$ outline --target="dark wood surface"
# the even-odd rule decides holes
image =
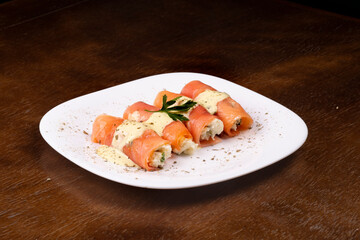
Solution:
[[[13,0],[0,5],[0,138],[0,239],[249,239],[360,239],[360,163],[359,159],[360,79],[360,20],[309,8],[287,2],[274,1],[53,1]],[[41,137],[38,127],[41,117],[54,106],[75,97],[149,75],[178,71],[201,72],[225,78],[266,96],[290,108],[304,119],[309,129],[309,136],[302,148],[282,161],[256,172],[230,181],[199,188],[179,190],[154,190],[131,187],[106,180],[86,171],[67,160],[51,148]]]

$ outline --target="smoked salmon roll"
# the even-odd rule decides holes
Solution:
[[[95,119],[93,126],[91,137],[92,142],[98,143],[104,145],[111,146],[111,145],[113,138],[114,133],[116,129],[119,125],[123,123],[124,119],[108,115],[102,114]]]
[[[171,156],[171,146],[169,141],[163,139],[153,130],[144,124],[139,122],[127,120],[120,118],[107,115],[104,114],[97,117],[94,122],[91,138],[93,142],[110,146],[119,150],[125,154],[130,159],[139,166],[147,170],[151,171],[163,168],[166,159]]]
[[[202,106],[197,104],[189,110],[182,114],[189,120],[184,122],[189,131],[192,135],[195,143],[199,144],[203,146],[213,145],[221,141],[217,136],[223,132],[224,127],[222,121],[217,117],[208,113]],[[179,106],[189,101],[192,101],[192,99],[182,95],[167,91],[162,91],[157,94],[154,103],[154,105],[159,108],[163,105],[163,96],[166,95],[168,99],[177,99],[173,106]]]
[[[241,130],[245,130],[251,128],[253,120],[247,112],[243,109],[241,105],[234,100],[227,94],[223,92],[220,92],[210,86],[203,83],[199,81],[195,80],[190,82],[183,87],[181,94],[193,99],[196,102],[201,105],[211,114],[217,115],[224,125],[224,131],[227,135],[231,136],[235,136],[239,134]]]
[[[177,154],[193,154],[197,148],[197,144],[194,143],[192,135],[182,122],[178,121],[175,121],[169,117],[167,113],[163,112],[148,112],[151,111],[157,111],[161,109],[157,107],[147,104],[140,101],[133,104],[126,109],[123,116],[125,120],[126,119],[142,122],[147,125],[152,129],[160,136],[166,140],[170,142],[173,152]]]

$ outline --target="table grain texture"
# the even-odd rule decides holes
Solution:
[[[77,0],[55,1],[14,0],[0,4],[0,140],[0,239],[360,239],[360,128],[360,20],[283,1],[143,1]],[[308,139],[298,151],[277,163],[251,174],[228,181],[199,188],[176,190],[154,190],[131,187],[104,179],[84,170],[61,156],[42,139],[38,127],[41,117],[54,106],[78,96],[154,74],[183,71],[205,73],[227,79],[266,96],[286,106],[303,118],[309,129]]]

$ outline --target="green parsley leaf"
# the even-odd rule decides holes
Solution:
[[[175,98],[169,101],[167,101],[167,95],[163,95],[163,104],[161,109],[157,111],[152,111],[146,110],[144,111],[151,112],[163,112],[167,113],[169,117],[173,119],[175,121],[179,120],[180,121],[186,121],[190,120],[181,114],[181,113],[185,113],[189,111],[192,107],[194,107],[197,103],[191,100],[189,100],[185,103],[181,105],[172,107],[169,106],[171,106],[176,103],[176,102],[181,96]]]
[[[162,162],[166,161],[165,160],[165,153],[163,151],[162,156],[160,160]]]

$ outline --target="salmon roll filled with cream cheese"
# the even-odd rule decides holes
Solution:
[[[251,128],[253,120],[247,112],[243,109],[241,105],[234,100],[227,94],[223,92],[220,92],[210,86],[203,83],[199,81],[195,80],[195,81],[190,82],[183,87],[181,94],[191,98],[196,102],[201,105],[211,114],[218,116],[220,120],[224,123],[224,131],[227,135],[231,136],[235,136],[239,134],[241,130],[245,130]]]
[[[188,119],[184,123],[192,135],[195,142],[201,146],[205,146],[214,145],[222,140],[216,136],[223,132],[224,127],[222,121],[217,117],[208,113],[205,108],[200,105],[197,104],[182,114]],[[177,99],[171,106],[180,106],[187,103],[188,101],[192,101],[192,99],[182,95],[167,91],[162,91],[158,93],[154,102],[154,105],[159,108],[164,105],[163,100],[164,95],[166,95],[168,99]]]
[[[189,131],[181,121],[174,121],[167,113],[163,112],[157,112],[161,109],[159,108],[140,101],[133,104],[126,109],[123,116],[125,120],[126,119],[142,122],[148,126],[156,132],[160,136],[166,140],[170,142],[173,152],[177,154],[193,154],[197,148],[197,144],[193,141],[193,137]]]
[[[91,139],[93,142],[103,144],[119,150],[124,153],[127,157],[139,166],[147,170],[151,171],[163,168],[166,159],[171,156],[171,146],[169,141],[163,139],[153,130],[144,124],[139,122],[124,119],[103,114],[96,118],[93,124],[93,130],[91,135]]]

